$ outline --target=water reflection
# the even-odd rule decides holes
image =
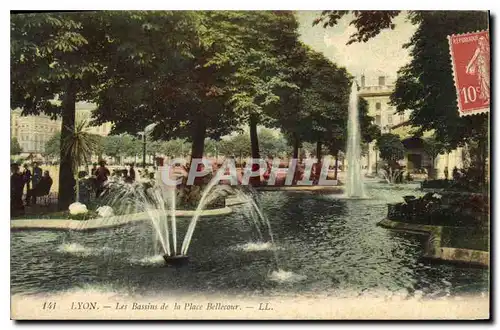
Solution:
[[[362,200],[339,199],[332,195],[297,194],[281,192],[264,192],[259,194],[260,203],[270,222],[274,232],[275,244],[271,247],[256,242],[255,229],[248,220],[244,204],[234,208],[235,212],[227,216],[201,219],[190,247],[190,262],[185,268],[163,267],[157,253],[149,243],[153,228],[146,222],[114,229],[89,233],[79,232],[66,233],[41,231],[12,232],[11,282],[12,292],[48,292],[68,290],[78,287],[96,287],[129,292],[133,294],[191,292],[195,291],[252,295],[265,293],[277,295],[298,294],[337,294],[344,291],[354,295],[370,292],[390,292],[404,295],[421,294],[428,297],[439,297],[464,292],[488,291],[488,270],[462,268],[446,265],[430,265],[420,260],[423,250],[420,236],[392,232],[375,225],[387,214],[386,203],[408,194],[419,194],[411,188],[397,191],[370,185],[366,193],[377,198]],[[273,261],[273,251],[277,253],[284,271],[277,273]],[[178,220],[178,230],[185,232],[188,220]]]

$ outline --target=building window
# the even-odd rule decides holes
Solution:
[[[400,113],[399,117],[400,115],[400,122],[404,122],[405,121],[405,117],[404,113]]]
[[[393,117],[392,119],[392,114],[388,114],[387,119],[388,124],[391,125],[392,125],[392,121]]]
[[[385,84],[385,76],[381,76],[378,78],[379,82],[379,86],[384,86]]]
[[[376,125],[380,126],[381,124],[381,117],[380,115],[376,115],[375,119]]]
[[[378,102],[376,104],[376,110],[380,110],[381,108],[381,104],[382,103]]]

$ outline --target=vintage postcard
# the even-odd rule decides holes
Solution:
[[[490,44],[489,13],[484,11],[233,11],[118,11],[12,12],[10,16],[10,93],[11,111],[10,256],[11,318],[15,320],[292,320],[483,320],[490,319]]]

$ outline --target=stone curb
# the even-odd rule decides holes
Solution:
[[[117,227],[128,223],[135,222],[146,221],[151,214],[161,214],[158,210],[154,211],[148,212],[143,212],[122,216],[116,216],[105,218],[101,218],[86,220],[56,219],[33,219],[11,220],[11,230],[36,229],[57,230],[63,230],[86,231],[100,229]],[[207,217],[230,214],[233,210],[229,207],[219,208],[220,209],[203,210],[200,215],[200,217]],[[176,218],[190,218],[195,214],[195,210],[176,210]],[[170,216],[170,211],[166,213]]]
[[[317,186],[262,186],[256,187],[254,188],[258,191],[308,191],[306,192],[313,191],[323,191],[332,192],[330,191],[339,192],[343,192],[343,190],[342,186],[319,186],[315,185]]]
[[[428,235],[429,239],[425,247],[425,258],[442,261],[475,265],[483,267],[489,267],[489,252],[478,250],[460,248],[442,247],[441,244],[441,240],[442,226],[438,226],[413,224],[385,219],[377,223],[378,226],[388,229],[420,234]]]

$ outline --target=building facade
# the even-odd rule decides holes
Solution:
[[[375,123],[380,129],[382,134],[387,133],[397,134],[402,140],[406,150],[404,159],[398,162],[410,172],[417,172],[425,169],[428,173],[433,167],[437,178],[444,178],[446,167],[448,170],[450,178],[454,167],[464,168],[465,162],[465,154],[461,147],[449,153],[439,155],[433,160],[424,150],[421,139],[413,139],[413,128],[407,124],[411,114],[411,110],[407,110],[403,113],[396,113],[395,107],[390,104],[390,96],[394,90],[396,77],[381,75],[377,77],[369,77],[361,76],[357,83],[360,87],[359,96],[364,98],[368,104],[368,114],[374,118]],[[366,170],[367,174],[373,175],[380,171],[381,162],[379,153],[376,147],[376,141],[372,141],[368,146],[368,150],[366,154],[363,158],[362,163]],[[432,132],[427,132],[424,137],[431,136]]]
[[[20,109],[11,111],[11,138],[17,138],[24,155],[43,155],[47,141],[55,134],[61,131],[61,118],[54,119],[46,115],[33,115],[23,116]],[[75,117],[76,121],[90,120],[92,112],[96,107],[95,104],[84,102],[78,102],[76,105],[76,112]],[[99,126],[89,126],[89,131],[94,134],[105,136],[109,134],[112,128],[112,123],[106,123]]]

